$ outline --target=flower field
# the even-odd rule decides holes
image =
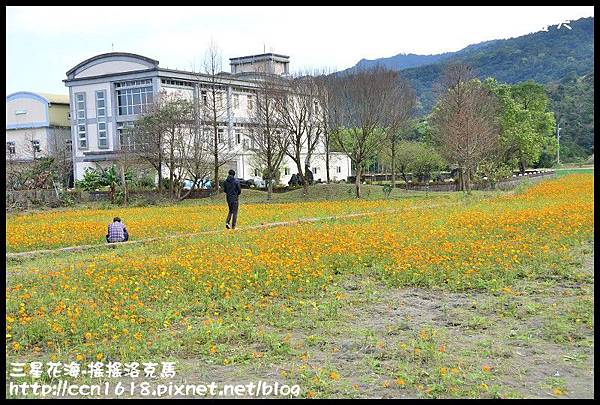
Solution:
[[[76,209],[74,210],[8,215],[6,229],[7,240],[6,244],[8,253],[89,244],[100,244],[105,243],[106,228],[114,216],[119,216],[127,226],[132,240],[176,234],[186,234],[223,228],[227,210],[226,203],[215,205],[183,205],[160,207],[139,207],[104,210]],[[342,203],[335,201],[275,204],[245,204],[241,203],[238,217],[240,226],[299,219],[299,218],[328,216],[393,209],[400,209],[416,205],[414,201],[403,199],[397,200],[346,201]],[[429,198],[428,201],[449,201],[449,196]]]
[[[42,355],[65,359],[130,359],[145,355],[159,357],[213,356],[221,353],[231,363],[255,357],[254,345],[259,344],[276,356],[281,348],[269,339],[261,327],[268,325],[292,329],[322,318],[333,317],[344,300],[344,294],[338,283],[345,276],[370,272],[392,286],[426,286],[460,290],[478,289],[495,291],[510,287],[512,279],[561,270],[561,264],[572,248],[593,238],[593,175],[571,175],[537,184],[521,193],[441,209],[429,208],[366,217],[260,230],[251,230],[154,243],[74,256],[32,260],[8,277],[6,292],[7,353],[20,356]],[[340,211],[366,208],[360,203],[341,206]],[[70,223],[50,213],[48,223]],[[167,221],[168,211],[156,216],[157,221]],[[220,353],[228,345],[236,345],[236,351]],[[300,208],[294,212],[315,209],[310,206]],[[327,205],[328,213],[336,211]]]
[[[516,279],[543,277],[564,273],[574,248],[593,239],[593,175],[571,175],[535,184],[524,191],[465,203],[305,224],[202,235],[70,255],[32,259],[13,269],[9,265],[6,291],[7,357],[25,359],[44,357],[57,361],[138,360],[142,357],[156,359],[206,359],[232,365],[267,359],[304,358],[302,352],[293,349],[288,334],[282,335],[269,330],[290,331],[309,330],[317,323],[335,319],[348,298],[342,282],[353,277],[372,276],[391,287],[411,286],[457,291],[509,292]],[[389,208],[389,201],[364,203],[332,202],[299,207],[281,207],[274,216],[278,219],[319,208],[323,214]],[[168,211],[155,216],[157,221],[167,222]],[[58,215],[50,220],[62,223]]]

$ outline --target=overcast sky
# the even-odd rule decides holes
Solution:
[[[555,7],[551,6],[511,7],[294,7],[69,7],[7,7],[7,94],[22,90],[68,94],[62,80],[66,78],[65,72],[83,60],[98,54],[114,51],[135,53],[159,60],[159,66],[187,70],[198,69],[207,46],[211,39],[218,44],[223,56],[223,70],[229,71],[229,58],[260,53],[264,51],[290,55],[291,70],[319,68],[344,69],[353,66],[362,58],[372,59],[404,53],[433,54],[462,49],[467,45],[487,40],[514,37],[541,30],[546,26],[593,15],[593,6]]]

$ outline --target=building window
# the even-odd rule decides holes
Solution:
[[[85,93],[77,93],[76,96],[76,103],[77,131],[78,147],[81,149],[85,149],[88,147],[87,138],[86,112]]]
[[[145,79],[143,80],[136,80],[119,82],[115,83],[115,88],[119,88],[132,87],[145,85],[150,84],[152,84],[152,79]]]
[[[32,140],[32,147],[34,152],[37,153],[41,152],[40,141],[38,140]]]
[[[247,99],[248,110],[253,110],[253,99],[251,95],[249,95],[248,94]]]
[[[107,148],[108,146],[107,126],[106,122],[99,122],[98,125],[98,147],[101,148]]]
[[[72,141],[69,139],[65,141],[65,143],[66,151],[70,153],[71,151],[72,153]]]
[[[146,112],[149,105],[151,105],[153,101],[153,93],[152,86],[146,86],[148,87],[126,88],[117,90],[118,115],[129,115],[140,114]]]
[[[106,116],[106,102],[105,91],[101,90],[102,91],[96,91],[96,109],[97,114],[96,114],[98,119],[107,117]]]
[[[121,122],[117,123],[117,132],[119,139],[119,145],[122,150],[135,150],[136,144],[135,146],[135,141],[131,130],[135,124],[131,121],[126,122]]]
[[[98,141],[98,148],[108,148],[108,137],[106,119],[106,102],[105,91],[96,91],[96,113],[97,119]]]
[[[319,113],[319,105],[318,101],[315,100],[314,103],[314,112],[317,116]]]
[[[318,167],[313,167],[312,172],[314,173],[312,174],[317,174],[318,170]]]
[[[337,166],[336,169],[337,173],[341,173],[341,166]]]
[[[208,105],[207,92],[205,91],[203,91],[201,92],[203,104],[206,106]]]
[[[238,128],[238,130],[235,130],[236,142],[238,144],[242,143],[241,142],[241,132]]]
[[[219,108],[223,108],[223,97],[222,93],[218,93],[217,95],[216,93],[216,104]]]
[[[173,86],[188,87],[192,87],[194,86],[192,82],[185,81],[179,80],[168,79],[162,78],[161,83]]]
[[[285,167],[287,168],[284,168],[284,175],[289,175],[290,173],[290,172],[289,168]]]
[[[234,108],[237,109],[239,108],[239,94],[238,96],[237,94],[233,96],[233,100]]]
[[[10,155],[14,155],[16,152],[16,145],[14,141],[7,141],[6,144],[6,153]]]
[[[259,170],[258,169],[254,169],[254,176],[258,176],[259,174]]]
[[[27,111],[25,110],[16,110],[15,113],[15,115],[23,115],[27,114]]]

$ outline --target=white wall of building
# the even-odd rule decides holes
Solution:
[[[77,122],[76,99],[76,94],[81,93],[85,93],[86,109],[86,125],[88,144],[87,149],[75,148],[75,156],[82,158],[85,152],[96,152],[114,148],[114,143],[115,125],[113,125],[113,100],[111,94],[111,84],[107,82],[105,83],[74,86],[71,89],[71,124],[73,133],[72,136],[74,146],[78,140],[76,129]],[[106,115],[108,143],[108,148],[100,148],[98,144],[97,108],[96,101],[96,91],[105,91]]]
[[[34,156],[32,145],[32,141],[34,140],[39,142],[41,152],[35,153],[35,157],[39,157],[48,156],[48,128],[28,128],[24,129],[15,129],[6,131],[6,142],[15,142],[15,154],[11,155],[7,154],[6,159],[24,160],[31,160]]]
[[[96,64],[85,69],[84,69],[76,75],[77,78],[81,78],[88,77],[111,74],[126,72],[131,71],[137,71],[147,69],[147,66],[143,64],[134,62],[118,60]]]

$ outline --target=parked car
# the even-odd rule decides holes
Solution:
[[[210,180],[208,179],[201,179],[203,180],[199,180],[196,184],[196,189],[210,189],[212,188],[212,184]],[[192,180],[187,179],[183,181],[183,185],[182,188],[183,190],[187,190],[191,189],[194,184]]]
[[[266,188],[266,182],[260,177],[256,176],[243,181],[248,183],[250,187],[261,188]]]

